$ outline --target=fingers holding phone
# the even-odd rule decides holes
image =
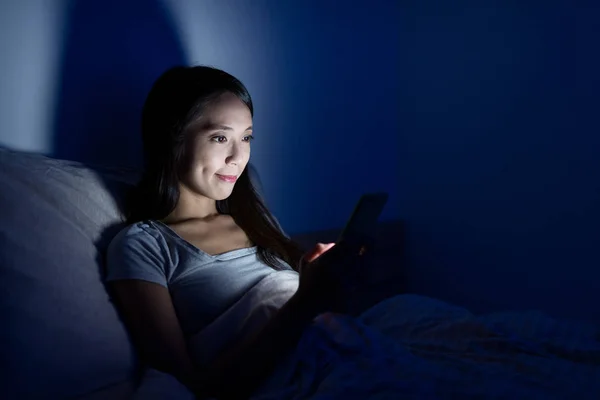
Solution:
[[[366,252],[362,255],[365,245],[370,246],[370,242],[362,241],[358,242],[343,241],[337,244],[331,243],[319,243],[305,255],[300,270],[300,285],[298,291],[300,296],[320,313],[328,311],[337,312],[346,312],[346,304],[354,289],[360,285],[360,279],[361,271],[365,268]]]
[[[304,255],[303,260],[305,262],[312,262],[335,245],[335,243],[317,243],[311,250]]]
[[[359,200],[351,216],[336,243],[319,243],[303,257],[300,268],[300,283],[298,291],[301,296],[318,308],[319,312],[332,311],[339,311],[344,312],[345,306],[353,291],[360,283],[361,274],[364,270],[367,257],[371,254],[378,219],[388,199],[387,193],[372,193],[363,195]]]

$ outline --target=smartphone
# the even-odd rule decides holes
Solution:
[[[361,196],[351,216],[339,237],[337,243],[343,240],[360,244],[363,240],[367,246],[367,242],[374,240],[376,233],[378,219],[388,199],[388,193],[368,193]],[[362,246],[360,256],[367,250]]]

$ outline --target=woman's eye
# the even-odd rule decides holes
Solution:
[[[254,139],[254,136],[252,135],[249,135],[245,136],[243,140],[246,142],[249,142]]]
[[[226,142],[227,138],[224,136],[214,136],[216,137],[212,137],[211,140],[219,143],[223,143]]]

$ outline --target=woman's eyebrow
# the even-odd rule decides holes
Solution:
[[[212,131],[221,130],[231,131],[235,130],[231,127],[226,125],[218,124],[208,124],[204,126],[203,125],[202,130],[207,131]],[[252,130],[252,125],[251,125],[244,131]]]

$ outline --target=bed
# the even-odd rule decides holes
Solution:
[[[150,399],[179,399],[194,398],[175,379],[140,364],[125,329],[102,282],[102,256],[108,242],[121,227],[124,192],[138,179],[136,171],[93,166],[0,148],[0,318],[3,322],[1,346],[2,366],[0,392],[3,398]],[[475,315],[462,307],[416,293],[403,293],[402,270],[394,256],[401,245],[401,228],[399,223],[385,223],[381,226],[377,255],[364,279],[364,287],[352,298],[352,316],[323,314],[307,329],[298,345],[255,393],[254,399],[329,399],[336,398],[377,399],[518,398],[569,399],[600,399],[600,328],[591,323],[558,320],[537,311],[502,312]],[[201,332],[202,343],[214,350],[252,329],[257,329],[274,310],[274,291],[266,281],[242,298],[211,330]],[[316,240],[327,241],[329,237],[321,232],[294,237],[307,246]],[[282,282],[270,282],[281,290]],[[213,332],[228,332],[228,338]],[[244,315],[243,323],[234,315]]]

